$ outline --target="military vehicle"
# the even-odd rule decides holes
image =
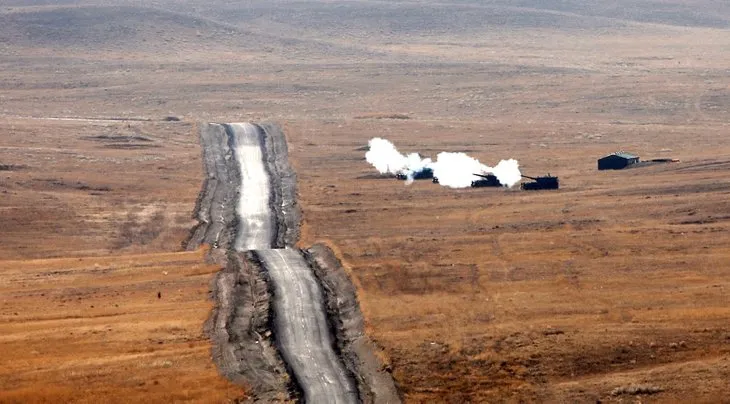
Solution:
[[[430,179],[434,178],[433,171],[431,168],[424,168],[420,171],[412,172],[400,172],[396,174],[396,179],[404,180],[408,179],[409,174],[411,174],[414,180],[426,179]]]
[[[543,176],[533,177],[522,175],[522,177],[533,181],[529,182],[521,183],[521,189],[526,190],[544,190],[559,189],[559,181],[558,177],[552,176],[549,173],[547,176]]]
[[[475,172],[474,175],[482,178],[475,180],[471,182],[471,187],[499,187],[503,186],[495,175],[491,174],[476,174]]]

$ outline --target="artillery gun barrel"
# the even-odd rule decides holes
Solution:
[[[529,179],[536,181],[537,181],[537,178],[525,175],[521,175],[521,177]]]

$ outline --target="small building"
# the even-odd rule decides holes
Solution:
[[[618,169],[622,169],[635,164],[639,163],[639,156],[634,155],[630,153],[622,152],[617,152],[598,159],[598,170]]]

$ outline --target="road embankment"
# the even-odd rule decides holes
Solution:
[[[185,243],[186,249],[190,251],[198,249],[201,245],[206,244],[213,248],[211,256],[215,256],[220,263],[224,257],[218,252],[225,252],[231,243],[234,232],[236,219],[234,207],[238,197],[240,178],[240,172],[237,164],[233,156],[233,150],[224,126],[219,124],[201,124],[199,128],[202,151],[204,175],[204,180],[202,188],[196,201],[194,216],[198,223],[191,231],[188,239]]]
[[[257,399],[266,403],[298,396],[298,388],[289,376],[285,364],[278,352],[271,330],[272,314],[270,306],[271,297],[264,269],[252,253],[239,253],[231,252],[228,256],[227,266],[216,275],[212,290],[216,307],[206,325],[206,330],[213,342],[212,356],[221,373],[230,380],[238,384],[249,386]]]
[[[376,354],[378,347],[366,336],[364,319],[358,300],[355,286],[336,254],[325,244],[317,243],[305,251],[305,257],[322,287],[328,315],[342,361],[350,372],[357,378],[358,392],[362,402],[379,404],[396,403],[401,401],[389,368]]]

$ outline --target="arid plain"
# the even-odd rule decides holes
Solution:
[[[273,121],[283,126],[299,181],[299,198],[304,218],[301,245],[324,240],[337,252],[356,282],[369,333],[381,348],[406,402],[580,402],[595,401],[722,402],[730,389],[730,152],[728,115],[730,108],[730,6],[715,0],[620,1],[612,3],[567,1],[413,2],[211,2],[38,2],[6,1],[0,4],[0,379],[0,402],[225,401],[245,397],[247,391],[218,377],[202,327],[211,307],[207,286],[217,266],[205,262],[204,252],[181,252],[203,176],[197,122]],[[404,183],[379,177],[363,158],[368,139],[375,136],[390,139],[404,152],[464,151],[490,165],[504,158],[518,158],[525,175],[560,175],[561,191],[546,192],[492,189],[451,190],[429,182]],[[619,149],[635,152],[646,158],[677,158],[681,162],[613,172],[597,172],[596,158]]]

